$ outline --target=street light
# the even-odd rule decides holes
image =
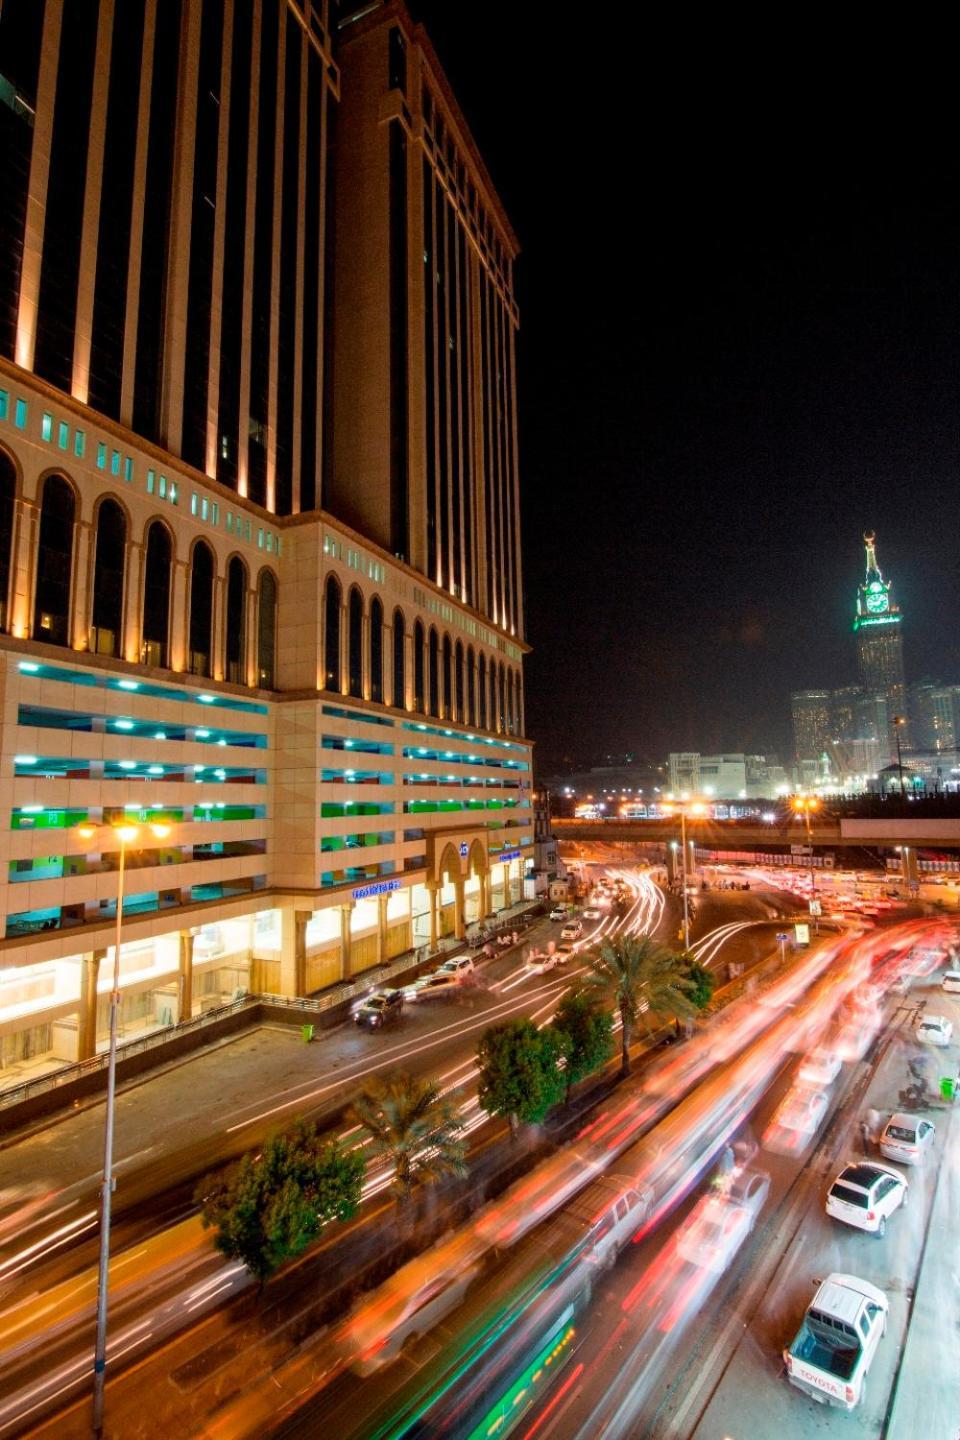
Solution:
[[[899,715],[893,717],[893,722],[895,733],[900,792],[902,805],[905,800],[903,769],[901,747],[900,730],[906,724],[906,720],[904,716]]]
[[[815,933],[819,933],[818,918],[814,908],[814,903],[816,899],[816,884],[811,829],[811,813],[819,809],[819,799],[814,796],[797,796],[792,803],[794,809],[798,814],[802,814],[805,820],[809,855],[811,888],[810,910],[814,920]]]
[[[93,1432],[96,1437],[102,1436],[104,1412],[111,1208],[113,1185],[113,1147],[115,1104],[117,1034],[120,997],[120,958],[126,848],[136,840],[140,827],[134,824],[123,823],[102,827],[118,839],[120,859],[118,881],[113,976],[110,1005],[107,1100],[101,1197],[101,1212],[93,1402]],[[153,822],[148,828],[156,839],[164,839],[170,834],[170,826]],[[86,841],[95,837],[98,827],[93,825],[80,825],[77,833]]]
[[[686,817],[688,809],[693,816],[701,816],[706,813],[707,806],[699,802],[688,803],[685,797],[682,803],[677,802],[664,806],[665,813],[670,814],[675,810],[679,810],[681,821],[683,911],[684,950],[689,952],[689,910],[687,888],[687,858]]]

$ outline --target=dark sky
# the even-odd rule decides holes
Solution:
[[[427,0],[410,8],[425,21],[520,239],[520,420],[527,625],[527,723],[543,773],[562,760],[628,749],[659,758],[670,749],[790,749],[789,690],[856,680],[851,621],[865,528],[876,529],[880,564],[904,609],[907,680],[931,674],[960,684],[958,533],[958,194],[945,34],[871,31],[871,36],[726,28],[704,31],[698,12],[683,9],[674,32],[649,27],[634,6],[575,7]],[[810,28],[814,12],[794,12]]]

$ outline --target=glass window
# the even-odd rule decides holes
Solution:
[[[98,468],[105,469],[107,461],[107,448],[106,444],[102,442],[98,442],[97,449],[97,458],[96,463]]]
[[[28,402],[23,399],[18,398],[15,403],[15,416],[14,421],[16,428],[25,429],[28,421]]]
[[[53,418],[49,412],[44,412],[42,416],[41,433],[41,437],[45,442],[49,442],[52,436]]]

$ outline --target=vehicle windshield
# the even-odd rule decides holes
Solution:
[[[902,1141],[909,1143],[915,1143],[916,1137],[916,1132],[901,1126],[888,1125],[886,1132],[887,1137]]]
[[[830,1191],[831,1196],[846,1203],[863,1208],[867,1208],[868,1200],[868,1195],[864,1192],[850,1187],[839,1182],[835,1182]]]

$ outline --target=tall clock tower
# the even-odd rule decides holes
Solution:
[[[886,698],[890,748],[891,755],[895,749],[894,728],[895,717],[907,720],[902,648],[902,614],[893,597],[891,581],[884,579],[877,562],[875,534],[868,532],[864,535],[866,557],[865,576],[858,588],[854,623],[861,685],[868,695],[881,695]],[[900,726],[901,747],[909,744],[907,725]]]

